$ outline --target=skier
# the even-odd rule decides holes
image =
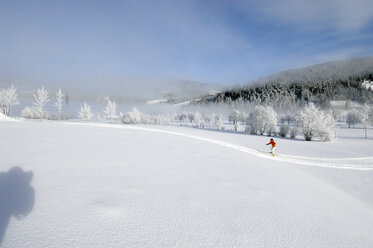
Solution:
[[[270,154],[273,156],[275,156],[274,151],[276,148],[276,142],[271,138],[269,143],[265,145],[272,145]]]

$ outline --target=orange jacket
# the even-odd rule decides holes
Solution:
[[[275,140],[271,140],[268,144],[265,145],[272,145],[272,147],[276,147],[276,142],[273,141]]]

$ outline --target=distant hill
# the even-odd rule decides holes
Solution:
[[[289,70],[274,74],[256,81],[254,83],[271,83],[275,82],[282,83],[308,83],[306,84],[315,83],[326,83],[341,80],[341,81],[346,80],[353,78],[365,77],[373,74],[373,57],[359,57],[350,59],[347,60],[335,61],[314,65],[299,69]]]
[[[361,103],[373,103],[373,92],[371,88],[366,86],[367,82],[373,81],[373,57],[361,57],[342,61],[335,61],[311,66],[299,69],[281,72],[252,82],[246,86],[224,91],[213,96],[209,95],[202,98],[198,103],[219,102],[224,102],[226,103],[238,101],[251,102],[265,104],[269,104],[286,107],[286,106],[303,105],[309,102],[314,102],[321,105],[327,105],[330,101],[341,100],[349,100]]]

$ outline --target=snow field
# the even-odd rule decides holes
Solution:
[[[343,158],[327,158],[309,157],[289,155],[282,154],[279,158],[278,156],[274,157],[269,156],[261,150],[257,150],[234,144],[210,138],[203,137],[195,135],[178,132],[152,128],[144,127],[121,125],[104,124],[90,123],[64,123],[70,125],[75,125],[95,127],[115,128],[142,131],[172,135],[178,136],[185,137],[218,145],[226,147],[252,155],[264,158],[269,159],[303,165],[321,167],[325,167],[342,169],[357,170],[373,170],[373,157],[365,157]]]
[[[18,220],[12,217],[3,239],[3,247],[371,247],[373,240],[372,186],[367,185],[363,192],[360,178],[368,181],[373,178],[373,171],[305,166],[277,158],[296,159],[300,161],[309,161],[309,157],[302,150],[308,143],[286,140],[281,141],[280,157],[259,156],[256,150],[263,149],[263,144],[269,138],[173,127],[140,127],[110,128],[95,124],[83,125],[47,122],[1,122],[0,165],[1,172],[6,172],[15,165],[34,174],[32,185],[35,190],[35,204],[31,214]],[[370,167],[368,151],[356,149],[351,151],[363,157],[356,160],[345,158],[337,160],[332,157],[315,158],[321,163],[338,162],[354,168],[355,161],[369,161],[363,166]],[[299,148],[293,151],[296,158],[284,154],[295,142]],[[331,174],[340,176],[345,186],[331,179]],[[319,143],[320,150],[327,150],[325,144]],[[334,149],[338,144],[329,143],[330,149]]]

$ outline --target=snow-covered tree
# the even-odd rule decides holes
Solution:
[[[191,121],[190,116],[188,114],[184,113],[181,115],[181,122],[186,123],[192,122]]]
[[[251,114],[249,122],[250,128],[250,132],[253,134],[258,134],[262,135],[266,132],[269,136],[270,135],[274,132],[276,132],[277,118],[277,114],[272,107],[268,106],[264,107],[265,106],[256,106],[253,113]]]
[[[123,118],[123,122],[125,123],[132,124],[138,124],[142,123],[143,114],[135,107],[134,107],[131,111],[127,113],[127,115]]]
[[[205,123],[204,120],[204,119],[201,113],[197,112],[194,113],[193,123],[195,127],[200,128],[204,128]]]
[[[247,121],[249,117],[249,115],[247,113],[243,112],[240,114],[240,122],[241,120],[242,124],[245,124]]]
[[[233,110],[231,114],[229,116],[229,122],[233,122],[231,123],[235,124],[240,121],[241,117],[240,111],[238,110]]]
[[[203,118],[205,125],[209,126],[208,127],[208,128],[212,128],[213,118],[215,118],[214,114],[205,114],[204,113]]]
[[[62,106],[62,105],[64,94],[63,94],[61,89],[57,89],[59,90],[56,93],[56,101],[54,105],[56,107],[57,107],[58,112],[59,116],[59,120],[61,120]]]
[[[334,127],[334,121],[333,117],[329,114],[327,114],[320,110],[311,102],[308,107],[305,107],[303,111],[298,115],[296,116],[297,126],[301,129],[303,134],[306,141],[311,141],[313,137],[317,137],[324,141],[328,141],[332,138]]]
[[[41,89],[37,89],[37,90],[36,94],[33,95],[34,97],[35,102],[33,102],[34,106],[33,106],[40,114],[40,118],[42,117],[44,110],[43,112],[43,108],[49,101],[49,94],[47,90],[43,86]]]
[[[105,118],[110,120],[111,121],[112,121],[118,118],[117,113],[116,107],[117,107],[115,102],[113,102],[110,100],[108,100],[107,104],[104,111],[105,115]]]
[[[4,115],[9,116],[10,114],[11,108],[15,105],[19,104],[18,99],[17,87],[16,89],[13,84],[11,87],[7,89],[1,89],[0,92],[0,106],[1,110]]]
[[[142,113],[141,120],[141,122],[139,123],[146,124],[151,124],[153,121],[153,117],[150,115],[149,115]]]
[[[80,118],[86,122],[87,122],[87,121],[92,119],[93,115],[91,111],[91,106],[86,103],[84,103],[80,110],[79,114],[79,118]]]
[[[239,122],[235,122],[234,125],[234,130],[237,131],[240,129],[240,125]]]
[[[155,115],[157,116],[152,116],[151,121],[150,123],[154,125],[161,125],[162,123],[162,118],[164,118],[160,115]]]
[[[214,125],[217,130],[223,129],[224,125],[224,118],[222,114],[220,113],[219,113],[215,115],[214,121]]]
[[[362,116],[358,111],[354,110],[352,111],[351,111],[347,113],[346,122],[347,123],[349,128],[351,127],[351,124],[354,128],[355,124],[363,123],[362,122]]]

